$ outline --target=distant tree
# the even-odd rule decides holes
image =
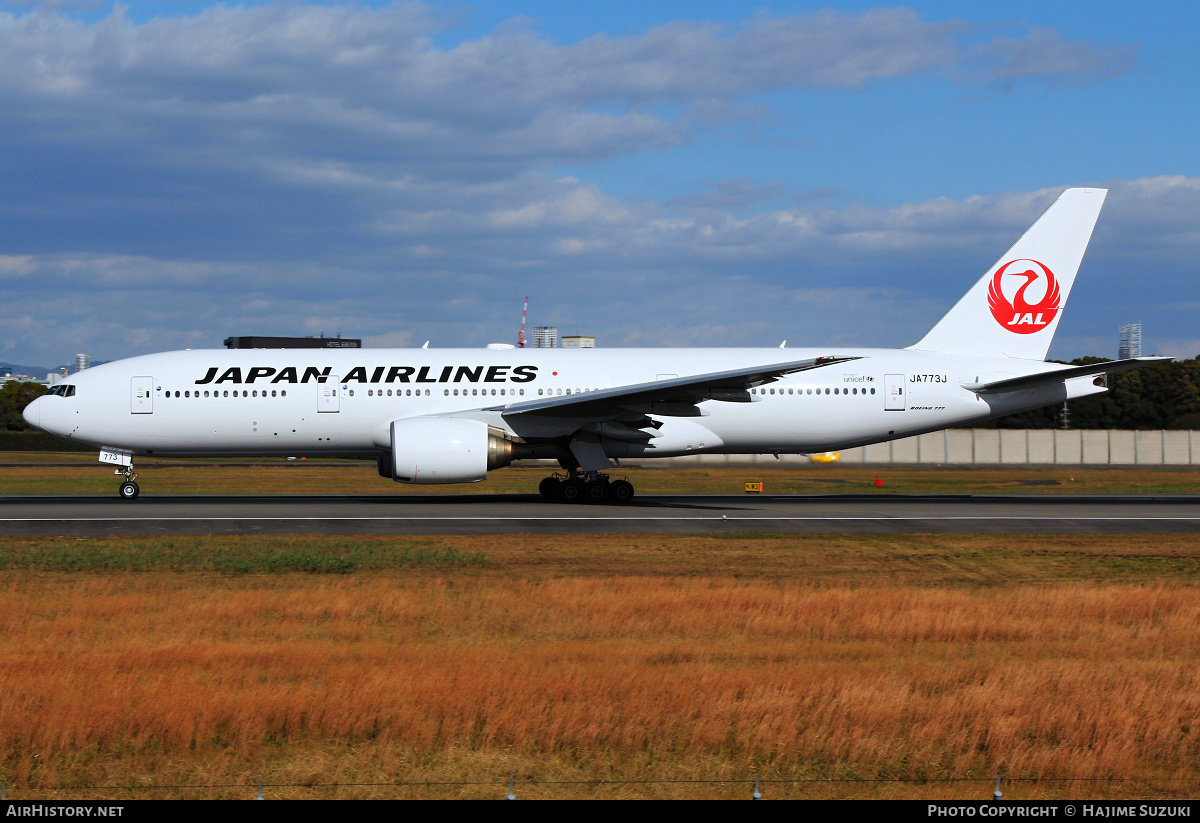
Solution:
[[[0,389],[0,422],[5,430],[12,431],[23,431],[29,429],[22,416],[22,412],[29,403],[46,392],[47,387],[41,384],[32,382],[21,382],[13,380],[4,382]]]

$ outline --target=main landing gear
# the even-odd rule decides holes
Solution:
[[[634,497],[634,485],[623,479],[611,480],[609,476],[598,472],[578,472],[567,475],[557,473],[542,480],[538,490],[545,499],[574,503],[593,503],[628,504]]]
[[[140,493],[140,489],[138,485],[135,481],[138,475],[133,470],[132,464],[119,468],[114,473],[115,475],[124,476],[125,480],[120,484],[119,491],[119,497],[124,500],[132,500],[137,498]]]

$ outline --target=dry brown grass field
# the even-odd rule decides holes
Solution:
[[[1200,544],[1191,536],[813,536],[737,533],[705,536],[275,537],[0,539],[0,777],[12,798],[252,797],[260,779],[267,797],[502,797],[514,777],[519,797],[749,797],[748,778],[762,777],[765,797],[987,798],[1000,771],[1007,797],[1195,797],[1200,753]],[[674,781],[712,782],[579,784],[554,781]],[[69,790],[78,785],[144,788]]]
[[[832,464],[798,464],[696,467],[653,464],[613,470],[613,476],[627,476],[641,494],[740,494],[746,481],[762,481],[768,494],[1200,494],[1200,467],[1135,468],[1019,467],[856,466]],[[222,461],[197,460],[189,463],[138,459],[139,482],[145,494],[324,494],[329,493],[385,495],[440,494],[536,493],[539,480],[551,472],[551,467],[519,466],[493,471],[483,483],[445,486],[417,486],[393,483],[378,476],[373,463],[333,464],[329,461],[262,460],[256,465],[222,465]],[[1,462],[27,464],[5,467],[0,474],[0,495],[85,494],[115,495],[117,483],[111,468],[98,464],[94,454],[5,453]],[[43,465],[49,461],[74,465]]]

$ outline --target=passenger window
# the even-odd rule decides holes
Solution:
[[[280,396],[282,397],[286,397],[286,390],[281,390],[280,392]]]

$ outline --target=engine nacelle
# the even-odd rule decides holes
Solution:
[[[398,482],[418,484],[440,484],[478,482],[484,480],[488,470],[509,465],[514,458],[514,442],[505,432],[491,428],[481,421],[439,417],[416,417],[391,422],[391,450],[390,461],[391,477]]]

